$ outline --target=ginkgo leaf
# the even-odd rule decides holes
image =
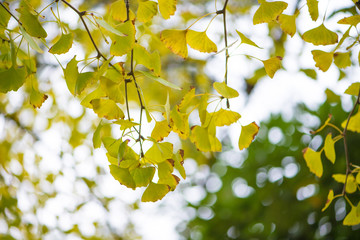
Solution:
[[[186,110],[190,107],[197,104],[195,96],[195,88],[193,87],[191,87],[187,92],[183,98],[178,106],[180,112],[185,113],[186,113]]]
[[[6,28],[11,17],[10,13],[9,15],[8,12],[2,7],[0,7],[0,32],[2,28],[3,29],[5,29]],[[6,9],[9,9],[8,3],[4,2],[3,5]]]
[[[240,119],[241,117],[242,116],[238,113],[233,111],[222,109],[220,109],[220,110],[214,113],[213,114],[213,118],[216,126],[221,126],[230,125],[234,123]]]
[[[113,123],[121,125],[120,126],[120,130],[122,130],[122,131],[133,127],[136,126],[140,125],[141,124],[137,123],[127,120],[122,119],[118,120]]]
[[[176,8],[177,0],[158,0],[159,8],[161,14],[164,19],[169,19],[170,17],[171,16],[175,14]]]
[[[113,18],[113,19],[118,21],[123,22],[126,20],[127,20],[127,12],[126,5],[124,0],[118,0],[111,4],[110,10],[110,14]],[[129,16],[130,20],[133,20],[135,17],[134,13],[130,10]]]
[[[237,30],[236,31],[239,36],[241,40],[241,44],[246,44],[251,45],[253,46],[261,49],[261,47],[260,47],[255,43],[247,37],[242,33]]]
[[[253,20],[253,24],[267,23],[273,21],[271,20],[275,20],[287,7],[289,5],[285,2],[280,1],[270,2],[262,1],[259,8],[257,10],[254,15]]]
[[[347,193],[354,193],[357,189],[357,185],[355,177],[351,174],[348,175],[347,180],[346,179],[346,175],[344,174],[333,174],[332,176],[334,180],[340,183],[341,183],[345,184],[345,180],[346,180],[346,187],[345,189]]]
[[[28,34],[34,37],[41,38],[45,38],[47,37],[47,33],[42,26],[39,21],[37,16],[33,15],[30,11],[23,6],[17,9],[16,9],[20,14],[19,20],[22,22],[22,26],[26,31]]]
[[[200,102],[198,108],[199,116],[201,124],[202,125],[204,125],[207,119],[206,119],[208,115],[209,115],[207,111],[208,101],[209,96],[207,95],[203,95],[202,97],[201,95]],[[216,123],[215,124],[216,126]]]
[[[187,139],[189,135],[190,131],[188,119],[189,115],[185,113],[179,112],[179,107],[177,106],[173,108],[170,114],[170,121],[172,125],[173,129],[172,130],[176,133],[178,133],[179,137],[183,139]]]
[[[92,106],[95,113],[101,118],[103,117],[109,120],[116,119],[123,119],[125,116],[123,112],[116,104],[113,100],[107,99],[94,99],[90,102]]]
[[[338,36],[335,32],[331,31],[324,26],[324,24],[321,24],[321,25],[313,29],[309,30],[302,35],[303,40],[307,42],[311,43],[315,45],[327,45],[334,44],[338,42]]]
[[[139,4],[137,12],[137,20],[144,23],[151,21],[153,17],[157,14],[157,3],[152,1],[139,1]]]
[[[345,68],[351,66],[350,52],[344,52],[346,53],[339,52],[335,52],[334,55],[334,62],[337,67],[341,68]]]
[[[158,82],[163,85],[174,89],[177,90],[181,90],[183,89],[174,84],[159,77],[155,76],[152,74],[148,72],[140,71],[138,72],[140,72],[147,77]]]
[[[343,225],[348,226],[352,226],[360,224],[360,215],[358,213],[358,209],[360,204],[357,205],[359,206],[351,206],[351,210],[350,211],[344,219],[343,221]]]
[[[133,55],[136,66],[138,64],[140,64],[146,67],[150,70],[151,70],[152,60],[150,56],[150,54],[144,47],[137,43],[135,43],[133,50]]]
[[[323,212],[324,211],[329,207],[334,198],[334,194],[333,190],[330,190],[329,192],[325,206],[323,207],[321,211]]]
[[[123,85],[124,81],[120,80],[120,82],[115,82],[105,77],[100,77],[100,85],[103,90],[108,98],[118,103],[122,104],[125,102],[125,98],[124,96],[125,94],[123,90]]]
[[[359,184],[360,184],[360,172],[358,172],[356,176],[356,183]]]
[[[75,90],[77,82],[78,77],[79,75],[77,65],[78,61],[76,61],[76,56],[74,56],[70,62],[69,61],[65,69],[63,69],[64,75],[64,77],[66,81],[67,86],[70,92],[74,95],[75,95]]]
[[[4,93],[14,90],[12,91],[17,91],[24,83],[25,82],[26,72],[25,68],[16,68],[12,67],[8,69],[3,71],[0,70],[0,92]]]
[[[311,172],[315,174],[316,176],[320,178],[322,176],[323,172],[323,166],[321,160],[321,152],[317,152],[313,150],[310,148],[305,148],[303,151],[303,156],[308,167],[310,171]]]
[[[225,98],[234,98],[239,96],[239,93],[234,89],[228,86],[227,85],[225,82],[215,82],[213,85],[214,89],[222,96]]]
[[[353,83],[348,87],[344,93],[347,94],[351,95],[358,96],[360,91],[360,82],[356,82],[354,83]]]
[[[112,33],[121,37],[122,37],[126,36],[127,35],[123,33],[117,29],[116,29],[113,27],[108,23],[105,20],[98,18],[97,17],[96,21],[99,25],[108,31]]]
[[[175,190],[175,189],[178,184],[180,180],[178,177],[172,174],[173,170],[173,164],[174,164],[173,160],[170,159],[158,164],[158,175],[159,179],[158,183],[161,184],[165,184],[169,186],[170,186],[171,190]]]
[[[92,108],[92,105],[90,104],[91,100],[95,99],[99,99],[105,97],[106,97],[106,93],[104,92],[100,86],[86,96],[81,102],[81,106],[82,105],[87,108]]]
[[[165,30],[161,32],[161,34],[160,38],[163,43],[164,41],[165,46],[169,49],[174,53],[184,58],[188,56],[187,44],[186,37],[187,30]]]
[[[259,126],[254,122],[251,123],[245,126],[242,126],[241,135],[240,133],[239,141],[238,146],[239,144],[239,149],[242,150],[249,147],[252,142],[257,134],[258,134],[259,128]]]
[[[73,41],[73,34],[71,33],[67,34],[62,34],[60,38],[48,51],[53,54],[63,54],[69,51],[72,45]]]
[[[121,56],[127,53],[132,50],[135,43],[135,26],[130,22],[132,21],[127,21],[127,22],[120,24],[115,29],[127,35],[125,36],[112,35],[112,44],[110,48],[110,53],[113,55],[117,56]]]
[[[161,141],[165,138],[163,137],[167,137],[171,131],[171,128],[168,123],[167,120],[163,120],[163,121],[156,122],[155,126],[151,134],[151,137],[157,141]]]
[[[305,75],[315,80],[317,79],[317,72],[313,69],[300,69],[300,71],[305,73]]]
[[[102,122],[100,122],[95,131],[93,135],[92,142],[93,140],[93,147],[96,148],[100,148],[101,144],[101,132],[102,126],[103,128]]]
[[[288,34],[292,37],[293,37],[296,32],[296,20],[297,14],[293,15],[290,16],[290,15],[281,14],[278,18],[278,21],[280,25],[280,27],[284,32]]]
[[[206,31],[202,32],[192,31],[194,30],[188,30],[186,34],[186,40],[188,45],[192,48],[201,52],[211,53],[212,52],[217,52],[217,47],[215,43],[209,39],[207,35],[206,36]]]
[[[144,192],[141,199],[142,202],[155,202],[162,199],[170,190],[170,188],[168,185],[164,184],[159,184],[151,182]]]
[[[196,146],[199,151],[206,152],[220,152],[222,148],[220,141],[217,139],[215,135],[210,133],[209,131],[209,127],[193,126],[191,130],[191,134],[190,139]]]
[[[173,158],[174,162],[174,166],[179,172],[183,179],[186,179],[186,175],[184,165],[183,167],[184,161],[184,150],[180,149],[177,154],[174,154]]]
[[[123,185],[129,188],[135,189],[136,188],[136,184],[128,169],[117,166],[112,164],[112,165],[109,166],[111,175]]]
[[[41,107],[43,103],[48,97],[46,94],[41,93],[33,88],[30,95],[30,104],[35,108],[39,108]]]
[[[324,72],[325,72],[328,70],[332,63],[334,54],[331,52],[326,52],[319,50],[315,50],[311,51],[314,60],[316,64],[314,65],[317,67]]]
[[[145,154],[145,158],[146,162],[153,164],[157,164],[162,162],[168,159],[171,159],[173,155],[173,146],[171,143],[167,142],[160,143],[154,142],[152,147],[149,148]]]
[[[335,142],[332,137],[331,133],[329,133],[326,137],[324,145],[324,151],[327,158],[334,164],[335,162],[336,157],[335,150],[334,146]]]
[[[354,16],[346,17],[342,19],[337,22],[339,24],[343,24],[355,26],[360,23],[360,15],[352,15]]]
[[[136,168],[130,172],[135,182],[137,188],[138,187],[143,187],[148,186],[151,182],[155,173],[155,168],[153,167],[147,167],[141,168],[143,167],[139,167],[137,168]]]
[[[39,53],[43,53],[43,51],[38,45],[34,39],[30,36],[22,26],[20,26],[20,30],[22,34],[25,39],[29,44],[31,48]]]
[[[281,63],[282,57],[278,56],[265,60],[262,60],[262,61],[264,65],[265,70],[267,74],[270,78],[273,78],[277,70],[279,70],[281,67]]]
[[[356,132],[360,133],[360,111],[357,112],[357,113],[350,118],[349,123],[347,129],[350,131]],[[345,128],[347,120],[343,121],[343,122],[341,126],[344,128]]]
[[[339,103],[341,100],[340,96],[336,94],[331,90],[327,88],[325,91],[325,93],[327,97],[327,101],[330,103]]]
[[[310,15],[312,20],[315,21],[317,20],[319,15],[318,6],[318,0],[307,0],[307,4],[309,12]]]

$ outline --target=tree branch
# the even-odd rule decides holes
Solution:
[[[225,77],[224,75],[225,80],[225,84],[227,85],[228,79],[228,61],[229,57],[228,46],[227,29],[226,18],[226,9],[228,2],[228,0],[226,0],[224,4],[223,8],[221,11],[221,12],[223,16],[223,24],[224,32],[225,50]],[[226,100],[227,108],[230,108],[230,105],[228,97]]]
[[[12,14],[8,8],[0,1],[0,5],[15,19],[21,26],[22,24],[22,23],[16,16]]]

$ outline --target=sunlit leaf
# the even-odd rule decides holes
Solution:
[[[0,32],[1,30],[1,29],[5,29],[7,26],[11,16],[3,7],[0,7]],[[8,4],[9,3],[3,2],[3,5],[8,9],[9,9]]]
[[[118,120],[113,123],[121,125],[120,126],[120,130],[125,130],[131,128],[135,126],[137,126],[140,124],[127,120],[119,119],[121,120]]]
[[[154,142],[152,148],[151,146],[145,154],[145,160],[150,163],[153,164],[157,164],[162,162],[168,159],[171,159],[173,155],[173,146],[172,144],[168,142],[158,143]]]
[[[345,179],[346,181],[346,187],[345,189],[347,193],[354,193],[357,189],[357,185],[355,177],[351,174],[349,174],[347,180],[346,179],[346,175],[344,174],[333,174],[332,177],[333,177],[335,181],[345,184]]]
[[[118,21],[123,22],[127,19],[127,12],[125,2],[124,0],[119,0],[112,3],[110,8],[111,10],[111,14],[113,18],[114,19]]]
[[[171,189],[172,191],[175,190],[175,189],[178,184],[180,180],[178,177],[172,174],[173,170],[174,166],[173,168],[174,161],[170,159],[171,160],[167,160],[158,164],[158,173],[159,179],[158,183],[160,184],[164,184],[168,185]]]
[[[194,106],[192,105],[197,104],[195,96],[195,88],[193,87],[192,86],[182,99],[178,107],[179,107],[179,111],[185,113],[188,108]]]
[[[87,108],[92,108],[92,105],[90,104],[91,100],[95,99],[99,99],[105,97],[106,97],[106,93],[104,92],[100,86],[99,87],[90,93],[81,101],[81,105],[82,105]]]
[[[49,50],[50,53],[55,54],[63,54],[69,51],[72,45],[73,41],[73,34],[71,33],[67,34],[62,34],[60,38]]]
[[[20,14],[19,20],[22,22],[22,26],[26,31],[28,34],[34,37],[42,38],[46,38],[47,37],[47,33],[46,32],[40,23],[37,16],[33,15],[29,10],[22,6],[21,8],[16,9]]]
[[[214,89],[222,96],[225,98],[234,98],[239,96],[239,93],[234,89],[228,86],[227,85],[225,82],[215,82],[213,85]]]
[[[109,120],[115,119],[119,119],[119,118],[123,119],[125,117],[123,112],[116,104],[113,100],[107,99],[92,99],[90,103],[92,104],[94,112],[101,118],[103,117]]]
[[[151,134],[151,137],[157,141],[161,141],[165,138],[163,137],[167,137],[171,131],[171,129],[166,119],[162,121],[156,122],[155,126]]]
[[[352,15],[354,16],[346,17],[342,19],[337,22],[339,24],[343,24],[355,26],[360,23],[360,15]]]
[[[278,56],[274,57],[273,57],[267,60],[263,60],[264,67],[267,74],[270,78],[273,78],[277,70],[279,70],[281,67],[281,63],[282,57]]]
[[[213,116],[215,123],[216,126],[221,126],[230,125],[234,123],[240,119],[241,117],[242,116],[238,113],[233,111],[221,109],[220,110],[214,113],[213,112]]]
[[[127,34],[125,34],[117,29],[116,29],[113,27],[108,23],[104,20],[99,18],[97,18],[96,21],[99,25],[108,31],[112,33],[121,37],[127,36],[125,35]]]
[[[25,39],[29,44],[31,48],[39,53],[43,53],[43,51],[38,45],[35,41],[25,30],[22,26],[20,26],[20,30],[22,34]]]
[[[338,35],[334,32],[331,31],[324,26],[324,24],[321,24],[321,25],[304,33],[302,37],[304,41],[311,43],[315,45],[327,45],[334,44],[338,42]]]
[[[168,185],[164,184],[158,184],[151,182],[144,192],[141,199],[142,202],[154,202],[160,200],[170,191],[170,187]]]
[[[165,30],[161,32],[161,34],[160,38],[163,43],[164,41],[165,46],[169,49],[174,53],[184,58],[188,56],[187,44],[186,37],[187,30]]]
[[[331,133],[329,133],[326,137],[324,145],[324,151],[327,158],[334,164],[335,162],[336,157],[335,150],[334,146],[335,142],[332,137]]]
[[[278,21],[282,30],[286,33],[293,37],[296,32],[296,20],[297,14],[293,15],[290,16],[290,15],[281,14],[278,18]]]
[[[207,116],[209,115],[207,111],[208,101],[209,96],[207,95],[203,95],[202,97],[201,95],[200,103],[198,108],[199,116],[201,124],[202,125],[204,125],[206,121]],[[216,118],[214,116],[215,121],[215,125],[220,124],[220,120],[219,122],[216,122]],[[215,112],[214,114],[216,114]]]
[[[206,34],[206,31],[202,32],[192,31],[194,30],[188,30],[186,34],[186,40],[188,45],[192,48],[201,52],[211,53],[212,52],[217,52],[217,47],[215,43],[211,40],[209,38]]]
[[[208,127],[194,126],[191,130],[191,134],[190,139],[196,146],[199,151],[208,152],[220,152],[222,148],[220,141],[216,138],[215,134],[211,134],[209,130],[209,125]]]
[[[127,35],[128,36],[121,37],[123,36],[113,35],[112,38],[112,44],[110,48],[110,53],[113,55],[117,56],[121,56],[131,51],[135,43],[135,26],[130,22],[132,21],[127,21],[127,22],[120,24],[116,27],[116,30],[123,33]]]
[[[339,52],[335,52],[334,55],[334,62],[337,67],[341,68],[345,68],[351,66],[350,52],[344,52],[346,53]]]
[[[77,82],[78,77],[79,75],[77,65],[78,61],[76,61],[76,56],[74,56],[72,60],[69,62],[68,63],[65,69],[63,69],[64,73],[64,77],[69,90],[74,96],[75,94],[75,90]]]
[[[174,132],[178,133],[179,137],[183,139],[185,139],[189,137],[190,130],[189,125],[188,119],[189,115],[185,113],[179,112],[179,110],[178,106],[177,106],[173,108],[170,114],[170,119],[173,129]]]
[[[177,0],[158,0],[159,8],[161,14],[164,19],[169,19],[170,17],[171,16],[175,14],[176,8]]]
[[[258,8],[253,17],[253,24],[267,23],[272,21],[273,20],[274,20],[286,9],[288,5],[286,2],[278,1],[271,2],[261,1],[260,7]]]
[[[143,187],[148,186],[151,182],[155,173],[155,168],[153,167],[147,167],[143,168],[140,167],[136,168],[130,172],[135,182],[137,188],[138,187]]]
[[[124,81],[121,81],[124,79],[118,79],[120,80],[119,82],[115,82],[105,77],[100,77],[100,85],[103,90],[109,98],[110,99],[118,103],[122,104],[125,102],[125,98],[124,96],[125,94],[123,90],[123,85]]]
[[[141,22],[145,23],[151,21],[153,17],[157,14],[157,3],[152,1],[139,1],[139,4],[137,12],[137,19]]]
[[[321,160],[321,152],[316,152],[310,148],[305,148],[303,151],[303,156],[310,171],[310,172],[314,173],[317,177],[321,177],[323,173],[323,166]]]
[[[258,48],[262,48],[260,47],[255,43],[247,37],[242,33],[237,30],[236,31],[237,33],[241,39],[241,44],[246,44],[251,45]]]
[[[354,82],[356,83],[352,83],[346,90],[345,93],[351,95],[358,96],[360,91],[360,82]]]
[[[150,73],[149,72],[139,71],[140,72],[147,77],[158,82],[163,85],[174,89],[177,90],[181,90],[183,89],[170,82],[165,80]]]
[[[146,67],[150,70],[151,70],[152,60],[150,57],[150,53],[144,47],[139,44],[135,43],[133,50],[133,54],[134,58],[133,60],[134,60],[136,64],[140,64]]]
[[[315,50],[311,51],[314,60],[316,64],[314,65],[317,67],[324,72],[325,72],[328,70],[332,63],[334,54],[331,52],[326,52],[319,50]]]
[[[350,118],[349,123],[347,129],[350,131],[356,132],[360,133],[360,111],[357,112],[357,113]],[[341,126],[344,128],[345,128],[347,120],[344,120]]]
[[[112,164],[112,165],[109,166],[111,175],[123,185],[129,188],[135,189],[136,188],[136,184],[128,169],[117,166]]]
[[[358,206],[351,206],[351,210],[350,211],[344,219],[343,221],[343,225],[348,226],[352,226],[360,224],[360,215],[357,214],[357,208],[359,207],[359,203]]]
[[[329,192],[325,206],[322,208],[322,212],[326,210],[330,205],[334,198],[334,194],[333,190],[330,190]]]
[[[252,142],[257,134],[259,130],[259,126],[254,122],[253,122],[248,125],[244,126],[242,126],[241,135],[240,133],[239,141],[238,146],[239,144],[239,149],[242,150],[249,147]]]
[[[17,91],[24,83],[25,82],[26,72],[25,68],[16,68],[12,67],[8,69],[3,71],[0,70],[0,92],[4,93],[14,90],[12,91]]]
[[[93,147],[96,148],[100,148],[101,144],[101,132],[102,126],[103,128],[102,122],[100,122],[95,131],[93,135],[92,142],[93,140]]]
[[[174,154],[173,158],[174,162],[174,166],[179,172],[183,179],[186,179],[186,175],[184,165],[183,167],[184,161],[184,150],[180,149],[177,154]]]
[[[307,0],[307,4],[309,12],[310,15],[312,20],[315,21],[317,20],[319,15],[318,6],[318,0]]]
[[[30,95],[30,104],[35,108],[39,108],[41,107],[43,103],[48,97],[46,94],[42,93],[41,93],[33,88]]]

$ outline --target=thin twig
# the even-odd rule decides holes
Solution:
[[[6,7],[0,0],[0,5],[15,19],[21,26],[22,24],[22,23],[16,16],[12,14],[8,8],[6,8]]]
[[[224,6],[221,12],[223,15],[223,20],[224,32],[225,50],[225,83],[227,86],[228,78],[228,61],[229,57],[228,46],[227,29],[226,18],[226,9],[228,2],[228,0],[226,0],[224,4]],[[229,99],[227,97],[226,102],[227,108],[231,108],[230,107]]]
[[[356,107],[360,104],[360,89],[355,103],[349,115],[348,116],[346,124],[342,134],[343,135],[344,145],[345,154],[346,162],[346,174],[345,181],[342,193],[342,195],[345,195],[346,187],[348,176],[351,172],[350,167],[350,163],[348,151],[347,140],[347,131],[350,120],[355,111]]]

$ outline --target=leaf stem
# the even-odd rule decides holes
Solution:
[[[334,128],[336,130],[341,134],[344,132],[341,130],[335,125],[331,123],[328,123],[327,125]]]
[[[226,85],[227,85],[228,79],[228,61],[229,57],[228,44],[227,30],[226,17],[226,9],[228,2],[228,0],[226,0],[224,4],[223,9],[217,12],[217,14],[223,14],[223,26],[224,32],[225,50],[225,73],[224,80]],[[227,108],[231,108],[230,107],[229,99],[227,97],[226,102]]]
[[[195,22],[194,22],[188,27],[185,29],[188,30],[190,28],[200,20],[203,18],[204,18],[212,14],[218,13],[216,12],[210,12],[212,13],[208,13],[202,16],[195,20]]]
[[[0,0],[0,5],[15,19],[21,26],[22,24],[22,23],[16,16],[12,14],[10,10],[7,8],[6,7]]]

